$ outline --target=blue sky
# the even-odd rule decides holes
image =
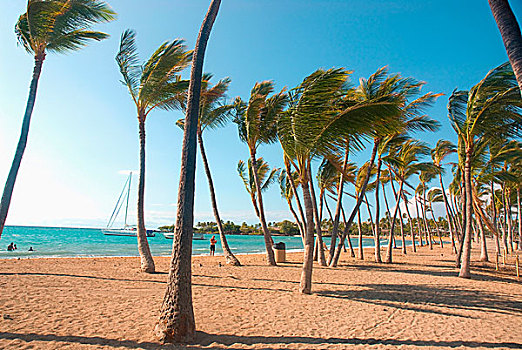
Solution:
[[[440,139],[456,140],[446,116],[447,98],[455,88],[467,89],[477,82],[492,68],[508,60],[501,38],[486,1],[469,0],[405,1],[363,0],[343,1],[263,0],[224,0],[207,48],[205,71],[213,73],[216,79],[228,76],[232,80],[229,96],[247,98],[255,81],[274,80],[279,88],[296,86],[306,76],[318,68],[344,67],[353,71],[352,82],[367,76],[386,64],[389,70],[427,82],[424,90],[445,93],[428,113],[443,124],[437,134],[416,135],[433,146]],[[143,61],[164,41],[183,37],[189,47],[193,46],[209,1],[149,0],[112,0],[108,2],[118,14],[118,21],[96,27],[112,35],[109,39],[68,55],[49,54],[44,64],[27,147],[15,189],[7,225],[105,226],[125,179],[124,170],[138,170],[138,137],[135,110],[126,89],[122,86],[114,58],[121,33],[128,28],[136,29],[139,53]],[[25,12],[25,0],[9,0],[0,2],[0,183],[4,183],[16,147],[33,66],[33,58],[17,45],[13,29],[19,15]],[[182,133],[173,123],[183,115],[179,112],[155,111],[147,119],[146,223],[150,227],[173,223],[175,217]],[[224,220],[257,222],[248,196],[236,171],[237,161],[248,157],[246,145],[240,143],[235,125],[209,132],[205,136],[209,161],[214,177],[219,206]],[[198,166],[195,215],[197,221],[213,220],[205,175],[200,162]],[[268,221],[277,221],[291,217],[275,186],[266,193],[265,202]],[[259,153],[273,166],[282,166],[280,146],[261,146]],[[522,2],[511,0],[511,5],[520,22]],[[366,151],[351,158],[362,163],[368,155]],[[135,213],[134,203],[130,212]]]

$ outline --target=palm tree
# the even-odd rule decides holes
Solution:
[[[518,82],[520,92],[522,93],[522,38],[521,31],[515,16],[510,7],[508,0],[488,0],[491,10],[501,34],[508,57]]]
[[[380,211],[379,194],[380,171],[382,164],[382,154],[378,152],[385,137],[405,132],[418,130],[435,131],[439,126],[437,122],[423,114],[424,109],[435,101],[442,94],[427,93],[410,102],[409,99],[419,94],[424,82],[419,82],[411,78],[404,78],[397,74],[388,76],[387,67],[380,69],[368,79],[361,79],[361,83],[358,89],[360,101],[384,102],[393,103],[399,108],[400,112],[388,118],[383,116],[373,125],[373,129],[370,133],[373,137],[373,147],[369,165],[372,169],[377,155],[376,201],[375,208],[376,215],[375,238],[375,257],[377,262],[381,262],[379,245],[380,229],[379,209]],[[350,217],[347,222],[349,228],[352,222],[365,194],[367,182],[369,178],[370,171],[362,187],[361,195],[358,199]],[[335,266],[339,257],[341,246],[337,245],[334,255],[330,254],[331,260],[329,266]],[[336,237],[332,235],[332,244],[334,244]],[[383,147],[381,152],[387,148]]]
[[[276,117],[283,109],[287,102],[287,94],[283,91],[268,97],[274,90],[274,83],[270,81],[264,81],[260,83],[256,83],[252,90],[248,103],[243,102],[240,98],[236,99],[237,112],[235,121],[238,125],[238,131],[241,140],[246,143],[249,149],[251,163],[253,168],[252,172],[256,191],[256,197],[258,209],[258,214],[263,232],[267,256],[267,261],[269,265],[276,265],[274,254],[272,247],[272,239],[266,223],[261,187],[257,169],[259,165],[257,164],[256,159],[257,148],[262,144],[274,143],[277,139],[276,124]]]
[[[237,167],[237,171],[243,182],[246,190],[249,194],[256,214],[259,218],[260,214],[257,198],[257,191],[251,162],[249,158],[246,165],[244,161],[240,160]],[[277,180],[278,176],[279,168],[270,168],[269,164],[260,156],[257,160],[258,167],[257,168],[257,177],[260,183],[261,192],[264,192]],[[248,174],[246,173],[248,168]]]
[[[282,198],[286,200],[290,211],[296,221],[301,237],[304,239],[304,235],[303,222],[299,218],[296,213],[291,200],[295,198],[293,188],[291,182],[297,180],[298,175],[295,171],[289,176],[286,170],[282,170],[279,176],[278,175],[278,180],[280,188]],[[292,179],[289,179],[291,175]]]
[[[197,145],[196,141],[199,116],[201,84],[205,51],[212,27],[219,11],[221,0],[212,0],[210,6],[203,22],[196,42],[192,64],[183,142],[180,181],[178,194],[176,228],[173,243],[173,249],[169,272],[167,288],[160,312],[160,317],[155,327],[154,332],[157,338],[163,342],[188,342],[193,340],[195,335],[195,324],[192,300],[191,265],[193,226],[193,218],[195,183],[195,173]]]
[[[348,75],[344,69],[330,69],[325,71],[320,69],[305,78],[301,84],[290,92],[289,108],[281,114],[278,123],[278,134],[285,156],[298,173],[303,194],[306,218],[305,250],[299,292],[307,294],[311,293],[311,281],[313,261],[314,237],[314,216],[317,218],[310,190],[312,160],[316,157],[327,156],[338,151],[340,145],[346,146],[346,140],[365,133],[369,130],[371,123],[375,123],[378,115],[397,113],[394,104],[386,102],[379,103],[355,102],[340,110],[337,105],[338,97],[343,91]]]
[[[439,243],[441,247],[442,249],[443,247],[443,242],[442,238],[437,222],[435,218],[433,207],[433,203],[442,203],[443,199],[442,190],[437,188],[431,188],[427,193],[427,197],[428,207],[426,211],[431,213],[434,224],[439,238]]]
[[[472,161],[478,140],[484,142],[500,135],[511,137],[519,136],[521,132],[522,120],[520,113],[522,101],[515,77],[509,63],[505,63],[487,73],[485,78],[476,85],[469,91],[454,91],[450,97],[448,105],[449,117],[453,127],[459,136],[459,165],[463,169],[464,177],[465,208],[464,212],[465,224],[463,254],[459,277],[470,278],[470,264],[473,204],[472,191]]]
[[[55,53],[65,53],[78,50],[85,46],[92,40],[101,41],[109,36],[105,33],[89,30],[90,27],[98,23],[107,22],[115,20],[115,13],[104,1],[90,0],[56,0],[40,1],[28,0],[26,13],[20,16],[16,25],[15,30],[19,43],[30,54],[34,56],[34,68],[20,136],[13,161],[6,181],[0,204],[0,237],[1,237],[7,216],[15,183],[27,142],[31,119],[36,97],[38,84],[44,60],[48,52]]]
[[[443,179],[444,168],[443,167],[443,160],[448,156],[456,152],[456,146],[449,141],[445,140],[439,140],[436,145],[431,151],[432,160],[435,166],[439,167],[439,173],[438,171],[440,185],[446,213],[446,217],[448,222],[448,226],[450,233],[452,245],[452,250],[456,252],[455,241],[455,232],[453,228],[452,222],[452,218],[449,211],[450,211],[447,196],[444,188]]]
[[[390,232],[390,238],[393,237],[394,225],[395,219],[399,209],[400,200],[402,199],[405,204],[405,208],[410,226],[410,230],[413,252],[416,252],[415,231],[413,227],[413,222],[409,210],[408,203],[404,189],[404,184],[408,185],[407,180],[412,176],[422,170],[424,163],[419,162],[419,158],[428,154],[429,148],[423,143],[417,140],[409,138],[396,147],[392,148],[392,151],[384,160],[387,165],[390,172],[396,178],[399,183],[399,188],[396,194],[396,206]],[[388,244],[386,263],[391,263],[392,259],[391,238]],[[403,253],[406,254],[405,243],[405,238],[403,234],[402,239]]]
[[[122,34],[120,47],[116,60],[123,78],[122,82],[127,88],[136,107],[139,131],[140,150],[139,154],[140,164],[137,209],[137,233],[138,249],[141,260],[141,271],[149,273],[155,272],[155,266],[147,240],[144,213],[145,177],[145,144],[146,140],[145,123],[149,113],[157,108],[169,110],[182,108],[186,97],[187,81],[181,80],[180,72],[188,66],[192,53],[187,51],[183,41],[178,39],[171,42],[166,42],[157,49],[143,66],[139,65],[136,43],[136,33],[131,30],[127,30]]]
[[[234,108],[234,104],[223,104],[222,102],[225,97],[226,92],[230,83],[229,77],[222,80],[212,87],[209,82],[213,75],[208,74],[204,74],[202,78],[202,85],[200,105],[200,113],[198,122],[197,133],[199,147],[208,183],[213,213],[216,221],[223,253],[227,264],[235,266],[241,266],[240,262],[231,251],[227,241],[218,209],[213,181],[207,158],[203,140],[203,131],[207,129],[213,129],[224,126],[230,120],[231,112]],[[176,124],[182,128],[184,127],[184,119],[179,119]]]

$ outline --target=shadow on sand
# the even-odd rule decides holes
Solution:
[[[139,342],[131,340],[121,340],[92,336],[77,336],[71,335],[65,336],[48,334],[0,332],[0,339],[11,340],[19,340],[27,342],[37,341],[42,342],[58,342],[72,345],[76,344],[100,346],[128,349],[197,349],[202,347],[209,348],[225,349],[232,345],[240,346],[265,345],[261,350],[275,349],[275,345],[281,346],[294,345],[308,346],[312,348],[318,345],[384,345],[396,347],[401,346],[414,346],[431,348],[444,347],[454,348],[458,347],[473,348],[501,348],[518,349],[522,348],[522,343],[506,342],[447,341],[425,340],[362,338],[327,338],[307,337],[251,336],[221,335],[197,332],[195,343],[186,345],[164,345],[152,342]]]

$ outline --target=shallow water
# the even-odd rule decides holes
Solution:
[[[114,236],[105,236],[100,229],[35,227],[19,226],[5,226],[0,242],[0,258],[81,257],[132,256],[138,256],[136,237]],[[263,253],[265,249],[263,235],[227,235],[227,240],[233,252],[241,254]],[[172,248],[172,239],[166,239],[161,233],[156,233],[156,237],[149,237],[148,240],[153,256],[170,256]],[[284,242],[287,250],[303,250],[302,241],[300,237],[273,236],[274,242]],[[199,255],[209,254],[209,241],[212,235],[207,234],[204,240],[193,240],[193,255]],[[215,235],[218,242],[216,246],[216,254],[222,254],[219,235]],[[365,239],[363,241],[363,247],[373,247],[373,239]],[[12,242],[16,243],[18,249],[11,252],[7,250],[7,246]],[[357,239],[352,237],[352,244],[357,247]],[[35,252],[27,251],[32,246]],[[381,245],[386,244],[386,240],[382,240]],[[397,240],[399,247],[401,242]],[[326,242],[330,242],[328,237]]]

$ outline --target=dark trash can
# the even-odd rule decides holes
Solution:
[[[281,242],[279,242],[274,244],[275,259],[277,263],[286,262],[286,250],[285,243]]]

